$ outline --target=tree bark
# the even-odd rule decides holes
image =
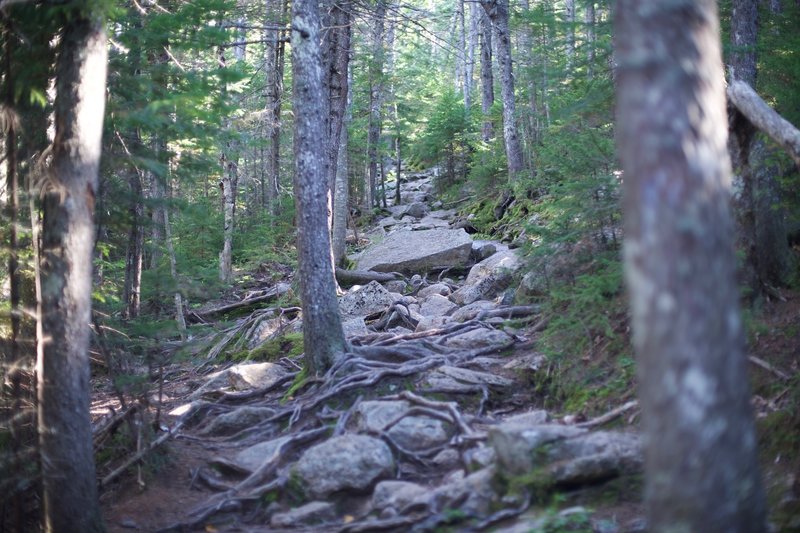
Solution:
[[[575,57],[575,23],[576,19],[575,0],[565,0],[565,19],[567,26],[566,45],[567,65],[567,69],[570,73],[574,67]]]
[[[264,30],[267,34],[265,41],[265,74],[266,78],[264,122],[269,145],[267,156],[264,164],[265,168],[263,189],[264,193],[264,205],[268,213],[274,216],[277,212],[280,177],[280,144],[281,122],[280,118],[283,87],[283,44],[279,32],[271,30]],[[284,0],[266,0],[267,20],[268,25],[282,25],[284,17]]]
[[[368,181],[366,189],[366,207],[370,210],[376,206],[376,192],[378,168],[378,146],[380,139],[382,120],[383,90],[384,35],[385,0],[377,0],[372,38],[372,55],[369,65],[370,95],[369,112],[368,145]]]
[[[482,132],[482,140],[487,143],[494,137],[493,126],[490,116],[492,107],[494,103],[494,86],[492,64],[492,41],[491,22],[487,14],[484,11],[480,16],[480,33],[481,37],[480,46],[481,88],[482,99],[481,108],[483,117]]]
[[[327,209],[330,191],[325,170],[326,147],[319,142],[325,138],[326,123],[323,113],[323,96],[319,33],[320,21],[317,2],[310,0],[294,0],[292,8],[292,56],[294,87],[293,95],[295,116],[294,153],[295,165],[294,186],[298,226],[297,233],[299,276],[303,314],[305,360],[309,375],[318,375],[325,372],[345,351],[346,344],[339,314],[331,251]]]
[[[131,319],[138,317],[141,309],[141,289],[144,243],[144,234],[143,219],[144,215],[143,192],[141,177],[138,169],[132,167],[128,172],[128,180],[131,194],[129,212],[131,218],[126,249],[125,272],[123,295],[125,306],[123,313],[124,318]]]
[[[349,212],[349,161],[348,146],[349,140],[348,127],[352,114],[352,92],[348,90],[346,94],[346,105],[345,116],[342,126],[338,144],[339,154],[337,155],[334,198],[332,242],[334,265],[340,265],[344,258],[346,250],[346,244],[347,224]],[[347,72],[348,80],[348,89],[352,78],[352,70],[348,68]]]
[[[522,149],[516,124],[516,117],[514,87],[514,77],[512,64],[511,45],[509,29],[509,21],[508,0],[481,0],[481,4],[492,22],[501,74],[501,93],[503,104],[503,129],[509,176],[509,181],[515,181],[524,168]]]
[[[595,52],[596,40],[595,27],[596,17],[594,0],[591,0],[586,6],[584,22],[585,20],[586,34],[587,58],[587,77],[589,80],[593,79],[594,72]]]
[[[102,531],[103,527],[98,503],[89,409],[89,328],[91,307],[92,255],[95,233],[93,218],[97,188],[105,96],[107,45],[102,16],[83,3],[72,9],[61,36],[56,69],[55,136],[50,182],[44,191],[41,259],[39,264],[42,290],[39,315],[38,377],[40,445],[44,502],[44,527],[46,531]]]
[[[615,42],[618,62],[618,139],[625,175],[625,265],[631,300],[634,344],[639,358],[639,387],[645,443],[646,498],[649,528],[653,531],[702,531],[757,532],[766,530],[764,497],[758,471],[756,440],[747,377],[743,327],[739,315],[729,200],[730,166],[726,150],[724,88],[716,8],[714,0],[670,2],[662,1],[621,0],[616,11]]]

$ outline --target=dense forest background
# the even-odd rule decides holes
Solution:
[[[343,223],[353,247],[361,230],[378,218],[400,170],[436,169],[436,188],[444,204],[458,208],[462,224],[470,233],[511,243],[522,250],[527,264],[512,298],[519,304],[539,303],[548,319],[539,336],[538,349],[548,357],[548,377],[530,384],[543,407],[592,416],[633,397],[636,375],[623,278],[621,189],[623,178],[615,141],[615,64],[611,1],[553,0],[511,2],[504,33],[481,0],[347,1],[337,4],[338,15],[323,15],[323,39],[342,26],[349,30],[346,103],[340,145],[325,148],[337,152],[337,223],[343,233],[333,247],[340,267],[347,268]],[[195,312],[210,301],[242,298],[248,291],[293,280],[298,261],[295,245],[293,68],[290,48],[291,6],[283,0],[244,1],[208,0],[133,1],[108,5],[108,85],[96,216],[97,238],[94,250],[92,367],[95,376],[112,378],[120,394],[135,397],[151,392],[166,361],[198,356],[192,340],[206,335],[210,326]],[[34,1],[2,5],[3,244],[2,297],[3,407],[15,424],[0,427],[0,450],[19,452],[35,442],[35,269],[43,183],[37,168],[48,156],[55,57],[53,38],[60,31],[59,6]],[[796,364],[798,266],[795,245],[800,234],[800,204],[797,165],[765,134],[754,130],[745,193],[751,200],[736,212],[745,236],[739,235],[741,294],[751,348],[776,352],[772,365],[792,371],[794,378],[756,381],[755,391],[768,402],[778,395],[800,404]],[[753,44],[735,45],[736,0],[719,3],[725,64],[735,63],[737,54],[752,54],[757,75],[748,81],[767,104],[794,125],[800,124],[800,3],[784,0],[758,2],[748,21],[757,29]],[[797,466],[797,451],[784,451],[797,436],[797,408],[769,411],[759,423],[772,451],[783,450]],[[25,493],[36,478],[34,461],[0,463],[2,493]],[[297,306],[297,287],[281,303]]]

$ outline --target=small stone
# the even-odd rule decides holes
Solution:
[[[495,329],[481,328],[476,328],[448,338],[446,341],[447,346],[458,348],[469,349],[493,346],[504,346],[513,342],[513,338],[506,333]]]
[[[419,299],[424,299],[431,295],[436,294],[447,297],[451,293],[451,289],[448,285],[441,283],[436,283],[423,288],[419,291],[417,295]]]
[[[432,294],[423,300],[421,305],[420,314],[427,317],[434,317],[445,316],[447,315],[457,308],[457,306],[447,298],[439,294]]]
[[[235,465],[246,471],[253,472],[257,470],[262,464],[271,459],[281,446],[291,437],[285,436],[256,444],[242,450],[235,455],[232,461]]]
[[[268,407],[244,406],[215,417],[200,433],[204,435],[229,435],[250,427],[271,416],[274,414],[274,410]]]
[[[384,311],[390,307],[394,301],[389,291],[381,285],[375,281],[372,281],[364,286],[354,286],[344,295],[339,299],[339,308],[342,315],[348,317],[364,317]]]
[[[386,480],[378,483],[375,488],[372,499],[372,505],[373,509],[380,511],[391,508],[397,511],[401,511],[410,503],[420,496],[431,490],[415,483],[393,480]]]

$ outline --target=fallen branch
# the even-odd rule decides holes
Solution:
[[[214,308],[205,310],[194,310],[191,314],[199,318],[206,318],[212,316],[223,314],[246,307],[273,300],[286,294],[291,291],[291,287],[286,284],[279,284],[259,296],[244,299],[240,301]]]
[[[740,80],[733,80],[727,87],[727,96],[730,102],[756,127],[768,135],[789,153],[796,165],[800,168],[800,130],[782,117],[773,109],[746,83]]]
[[[183,420],[181,420],[170,430],[148,444],[148,445],[132,456],[121,465],[105,477],[100,482],[100,488],[105,487],[127,470],[126,469],[142,460],[146,455],[165,442],[177,432],[183,424]]]
[[[787,381],[791,379],[791,376],[771,365],[762,359],[755,356],[749,356],[750,362],[773,374],[782,380]]]
[[[403,279],[402,274],[395,272],[385,273],[387,272],[378,272],[358,270],[348,270],[336,268],[335,274],[337,280],[340,284],[345,286],[362,285],[374,281],[381,283],[389,281]]]
[[[638,407],[638,400],[632,400],[619,407],[612,410],[600,416],[582,423],[575,424],[576,427],[585,428],[591,428],[605,424],[617,418],[628,411]]]

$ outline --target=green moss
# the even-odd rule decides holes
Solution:
[[[236,361],[275,361],[283,357],[293,357],[298,356],[303,353],[303,337],[302,333],[291,332],[267,341],[252,350],[242,350],[228,355],[230,359]]]
[[[307,382],[309,378],[307,367],[303,367],[303,369],[298,373],[289,389],[287,391],[281,400],[281,404],[285,403],[291,398],[292,398],[296,391],[303,387]]]

